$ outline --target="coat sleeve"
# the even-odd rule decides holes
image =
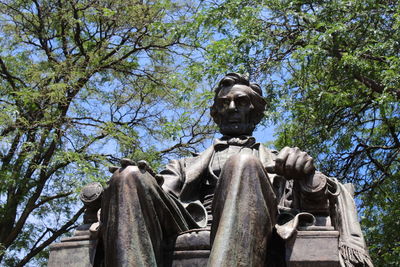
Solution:
[[[178,198],[179,198],[180,193],[185,180],[184,170],[183,165],[184,167],[184,159],[180,159],[182,160],[172,160],[167,164],[165,169],[160,172],[160,175],[162,175],[164,179],[164,182],[162,186],[163,190],[173,195]]]

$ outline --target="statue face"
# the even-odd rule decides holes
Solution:
[[[218,95],[216,99],[217,116],[217,120],[216,122],[220,128],[220,132],[225,135],[235,136],[244,135],[251,135],[254,128],[254,126],[251,122],[250,117],[250,113],[253,107],[249,94],[249,90],[252,90],[248,86],[242,85],[235,85],[222,88]]]

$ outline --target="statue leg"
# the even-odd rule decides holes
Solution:
[[[230,267],[237,266],[264,266],[266,261],[267,248],[267,244],[275,224],[275,220],[277,213],[277,207],[276,198],[270,181],[259,159],[252,155],[244,155],[238,154],[228,159],[223,168],[214,194],[212,208],[213,220],[211,228],[211,240],[212,248],[210,257],[208,262],[208,266]]]
[[[101,215],[101,229],[105,255],[105,266],[162,266],[163,260],[163,250],[168,238],[178,233],[190,229],[185,217],[186,215],[183,207],[176,201],[166,193],[162,189],[157,183],[155,179],[149,173],[140,171],[136,166],[129,166],[124,169],[118,170],[111,179],[109,186],[104,192]]]

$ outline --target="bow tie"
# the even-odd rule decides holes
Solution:
[[[251,136],[244,136],[234,137],[224,136],[220,139],[216,139],[214,142],[214,147],[217,149],[222,149],[227,147],[230,145],[240,146],[244,146],[249,147],[255,144],[255,138]]]

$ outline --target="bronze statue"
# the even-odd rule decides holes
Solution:
[[[220,82],[215,92],[214,104],[211,108],[211,115],[219,127],[223,137],[216,140],[212,146],[197,156],[171,161],[161,173],[156,175],[142,162],[142,168],[125,163],[115,171],[104,194],[102,201],[100,225],[100,234],[104,248],[105,266],[167,266],[162,255],[172,239],[180,233],[190,229],[211,227],[210,239],[211,249],[208,266],[228,267],[237,266],[266,266],[273,238],[288,238],[304,217],[312,220],[315,225],[334,225],[340,232],[339,244],[342,266],[372,266],[356,216],[351,196],[339,182],[315,170],[313,159],[306,153],[297,148],[285,148],[279,152],[269,150],[259,143],[251,136],[255,126],[262,120],[265,104],[260,86],[250,82],[243,75],[229,72]]]

